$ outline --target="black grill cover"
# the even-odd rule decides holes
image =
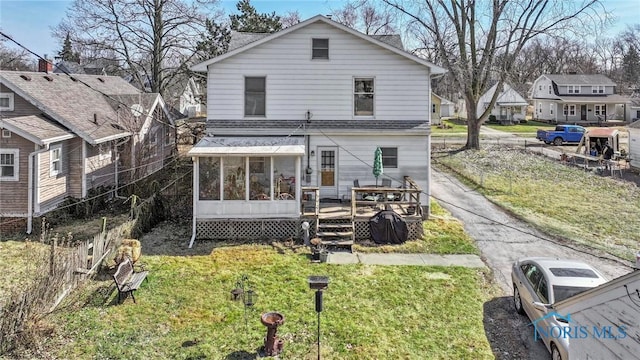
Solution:
[[[404,219],[392,210],[383,210],[374,215],[370,220],[370,230],[373,241],[378,244],[400,244],[405,242],[408,238],[408,228]]]

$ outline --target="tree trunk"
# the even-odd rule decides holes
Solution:
[[[479,135],[482,122],[480,120],[477,113],[476,102],[471,99],[467,98],[466,102],[467,112],[467,126],[468,130],[467,135],[467,141],[465,147],[467,149],[480,149]]]

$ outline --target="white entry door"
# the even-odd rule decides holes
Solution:
[[[320,198],[338,198],[337,164],[338,158],[338,147],[318,147],[317,153],[319,154],[318,159],[318,183],[320,190]]]

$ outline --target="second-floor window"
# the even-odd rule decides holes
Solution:
[[[50,176],[56,176],[62,173],[62,167],[61,152],[62,148],[59,144],[58,146],[52,147],[51,148],[49,154],[50,152]]]
[[[374,78],[354,78],[354,116],[374,116]]]
[[[266,106],[266,77],[245,77],[245,109],[244,116],[265,116],[266,114],[265,110]]]
[[[579,94],[580,92],[580,86],[569,85],[567,88],[568,94]]]
[[[604,86],[592,86],[592,93],[595,94],[603,94],[604,92]]]
[[[329,59],[329,39],[314,38],[312,41],[312,59]]]

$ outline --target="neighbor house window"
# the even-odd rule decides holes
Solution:
[[[571,94],[579,94],[580,92],[580,86],[575,86],[572,85],[568,86],[568,93]]]
[[[157,132],[148,135],[148,144],[147,144],[144,158],[147,159],[149,158],[157,155]]]
[[[329,39],[323,39],[313,38],[312,41],[312,59],[329,59]]]
[[[4,129],[2,131],[2,138],[11,138],[11,133],[12,135],[11,131]]]
[[[374,78],[354,78],[354,116],[374,116]]]
[[[542,104],[540,103],[538,107],[538,112],[541,113],[542,113]]]
[[[576,106],[574,105],[564,105],[563,114],[564,115],[566,116],[567,114],[567,108],[569,112],[569,114],[567,115],[574,116],[576,112]]]
[[[595,115],[606,115],[606,105],[595,105],[594,107],[594,111]]]
[[[266,92],[266,77],[245,77],[245,116],[265,116]]]
[[[13,111],[14,109],[14,94],[12,93],[0,93],[0,111]]]
[[[595,94],[603,94],[604,92],[604,86],[592,86],[592,93]]]
[[[550,104],[550,114],[553,115],[554,105],[555,104]]]
[[[550,84],[548,87],[548,94],[552,94],[552,87]]]
[[[102,143],[98,145],[99,159],[101,160],[105,160],[111,158],[111,149],[110,144],[106,143]]]
[[[432,113],[434,113],[435,115],[436,111],[436,104],[432,104]]]
[[[49,153],[50,157],[50,176],[56,176],[62,173],[62,145],[51,146]]]
[[[381,148],[382,152],[383,168],[397,168],[398,166],[398,151],[396,147],[383,147]]]
[[[19,173],[19,165],[18,161],[19,157],[19,149],[0,149],[0,181],[17,181]]]

